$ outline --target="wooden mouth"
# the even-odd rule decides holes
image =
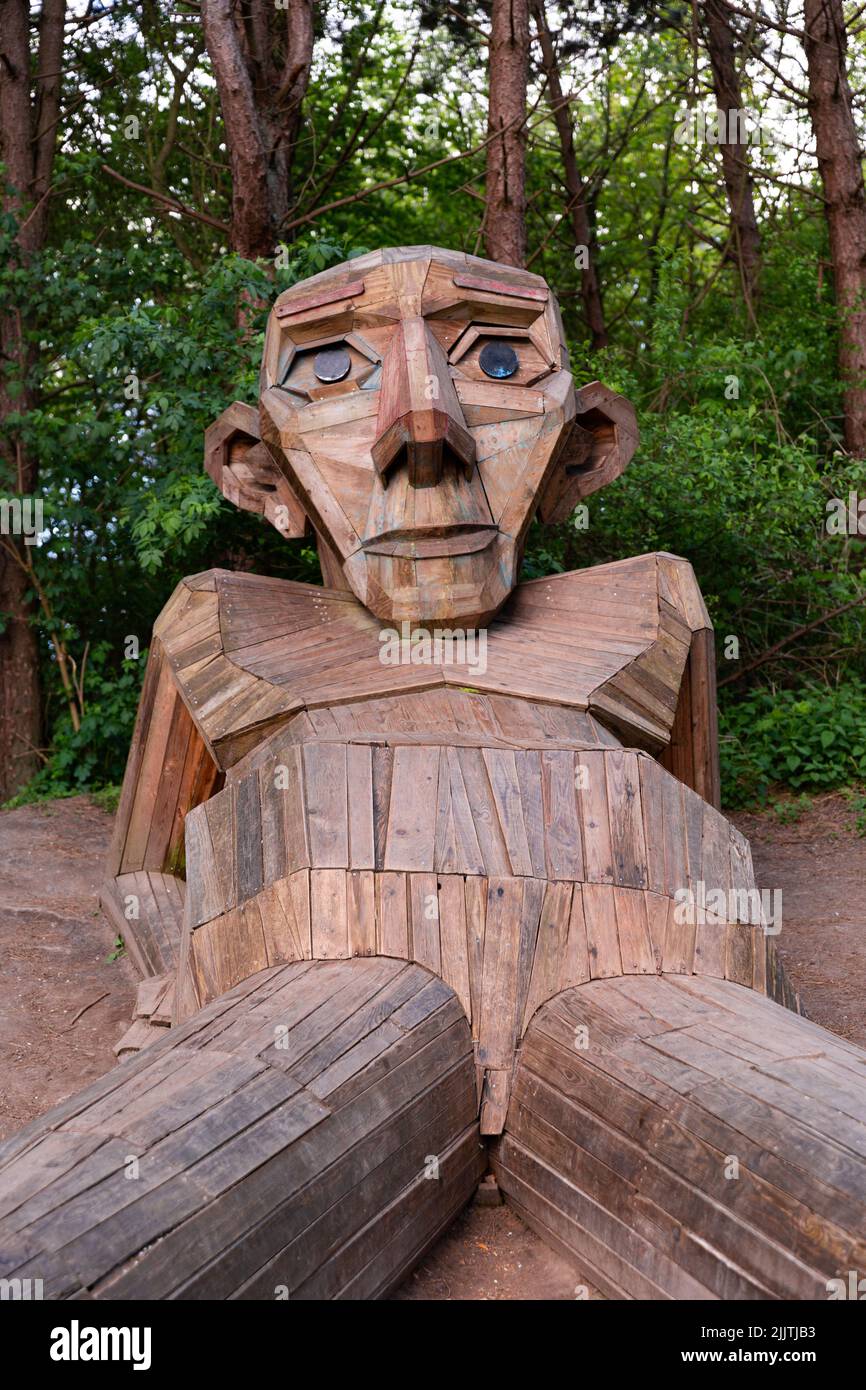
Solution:
[[[498,531],[492,526],[444,529],[437,534],[422,530],[386,534],[372,539],[364,544],[363,549],[366,554],[420,558],[430,558],[440,556],[450,556],[480,552],[490,545]]]

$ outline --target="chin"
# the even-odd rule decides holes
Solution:
[[[414,626],[474,629],[487,626],[502,606],[517,582],[520,560],[518,548],[513,538],[501,535],[484,552],[450,556],[445,559],[398,560],[378,555],[365,555],[363,572],[346,573],[346,577],[357,598],[384,624],[393,625],[407,620]]]

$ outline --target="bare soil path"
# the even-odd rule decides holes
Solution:
[[[0,813],[0,1139],[115,1065],[112,1047],[128,1026],[135,996],[136,974],[126,958],[112,960],[114,936],[97,907],[98,886],[112,819],[85,796]],[[866,839],[855,834],[851,809],[842,796],[822,797],[794,823],[782,824],[772,815],[734,817],[751,841],[759,885],[782,892],[783,927],[778,944],[782,958],[810,1018],[866,1047]],[[598,1296],[574,1265],[549,1249],[506,1208],[471,1205],[394,1296],[398,1300],[566,1300]]]

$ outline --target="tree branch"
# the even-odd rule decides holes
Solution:
[[[133,190],[164,203],[176,212],[199,221],[216,229],[228,236],[230,230],[228,225],[204,213],[199,212],[182,203],[177,199],[129,179],[103,162],[101,169],[117,181]]]

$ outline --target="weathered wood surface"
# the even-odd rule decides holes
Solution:
[[[468,1024],[452,991],[417,965],[373,959],[290,965],[265,971],[37,1121],[0,1147],[0,1277],[40,1278],[46,1299],[367,1299],[381,1297],[401,1279],[470,1196],[487,1164],[478,1134],[474,1068]]]
[[[143,977],[162,976],[176,970],[180,954],[186,885],[184,880],[173,875],[141,870],[120,875],[104,883],[100,898],[101,906],[117,935],[122,937],[133,964]]]
[[[160,641],[155,638],[151,649],[107,865],[108,875],[147,871],[183,876],[184,817],[189,808],[208,798],[221,783],[220,773],[208,750],[196,720],[187,710]],[[174,597],[162,613],[168,622],[176,608]]]
[[[535,1008],[567,986],[598,977],[668,972],[726,977],[763,993],[767,987],[765,927],[746,840],[723,817],[647,755],[617,748],[486,748],[400,743],[388,746],[324,736],[301,746],[277,735],[264,758],[187,818],[188,891],[176,1009],[179,1021],[256,971],[285,961],[387,954],[417,961],[454,987],[471,1021],[480,1075],[495,1077],[498,1102],[483,1105],[482,1131],[496,1134],[504,1118],[515,1048]],[[711,911],[702,907],[702,895],[724,895]],[[694,913],[684,910],[687,892],[694,894]]]
[[[466,1196],[481,1164],[478,1136],[502,1133],[522,1036],[521,1079],[539,1043],[539,1021],[569,1000],[680,988],[734,991],[760,1011],[765,992],[795,1004],[765,936],[747,842],[720,816],[713,634],[689,563],[664,552],[516,585],[530,519],[557,520],[624,470],[638,442],[632,406],[596,381],[574,389],[557,301],[540,276],[425,246],[368,254],[282,293],[267,324],[258,411],[235,402],[207,432],[206,468],[230,501],[271,521],[286,537],[315,533],[326,588],[213,569],[182,582],[157,621],[103,900],[145,980],[122,1052],[147,1047],[126,1074],[146,1081],[106,1083],[94,1103],[106,1144],[129,1144],[145,1118],[152,1188],[128,1202],[116,1173],[106,1175],[110,1211],[103,1216],[64,1174],[94,1108],[72,1106],[37,1143],[62,1142],[55,1226],[40,1212],[21,1229],[49,1243],[57,1288],[123,1296],[147,1278],[173,1296],[271,1296],[279,1260],[292,1296],[373,1296],[387,1288]],[[383,658],[383,639],[420,624],[472,639],[475,651],[403,650],[397,665]],[[418,1175],[414,1131],[434,1133],[447,1177],[433,1189]],[[297,1125],[253,1171],[244,1170],[253,1133],[275,1143],[276,1114]],[[288,1061],[273,1038],[276,1007],[292,1010]],[[722,1083],[732,1065],[723,1039],[707,1046]],[[366,1088],[322,1092],[319,1077],[350,1075]],[[680,900],[689,890],[722,898],[689,916]],[[310,1198],[314,1209],[311,1241],[298,1214]],[[490,353],[502,360],[508,379],[492,379]],[[430,1018],[412,1011],[423,998],[436,1001]],[[630,1240],[645,1237],[639,1210]],[[170,1009],[177,1028],[160,1041]]]
[[[710,723],[715,694],[706,669],[710,624],[689,564],[675,557],[655,554],[521,584],[487,632],[486,667],[441,658],[390,665],[382,662],[382,623],[346,593],[252,575],[215,571],[179,587],[154,629],[184,702],[216,764],[231,767],[276,727],[303,715],[352,707],[354,721],[383,714],[383,706],[394,706],[394,719],[379,720],[379,732],[398,731],[406,707],[423,692],[434,696],[430,712],[460,728],[460,695],[467,693],[526,706],[524,727],[571,712],[587,712],[616,735],[657,754],[668,745],[676,725],[681,683],[687,673],[690,692],[689,725],[700,724],[699,745],[683,726],[677,736],[682,779],[715,804],[718,800],[716,739]],[[414,722],[417,734],[431,731],[422,717]]]
[[[301,746],[277,738],[249,771],[187,817],[189,884],[186,940],[193,945],[200,933],[223,962],[227,950],[215,943],[252,931],[258,940],[264,922],[266,962],[316,953],[310,898],[325,891],[335,895],[328,927],[337,954],[349,954],[346,913],[368,877],[381,902],[381,875],[409,903],[415,876],[431,876],[429,913],[440,921],[436,884],[448,875],[554,883],[582,884],[616,939],[616,920],[632,923],[620,929],[655,945],[629,947],[624,957],[631,969],[675,969],[725,974],[729,923],[761,923],[748,844],[730,823],[646,755],[623,749],[526,746],[520,750],[396,742],[391,746],[324,736]],[[726,902],[708,914],[720,923],[720,931],[684,930],[658,914],[687,890],[699,897],[702,887],[724,893]],[[629,913],[629,892],[636,894],[641,926]],[[219,966],[216,990],[233,983]],[[718,936],[720,946],[710,960],[709,939]]]
[[[616,477],[628,463],[636,443],[635,415],[629,403],[595,382],[577,391],[567,369],[567,348],[556,300],[541,277],[432,246],[384,249],[281,294],[268,322],[260,381],[260,434],[248,428],[249,458],[263,442],[315,531],[328,585],[349,591],[381,621],[412,619],[480,625],[491,621],[516,582],[526,530],[539,505],[546,516]],[[279,482],[257,494],[242,454],[237,470],[231,460],[220,485],[236,504],[266,513]],[[507,378],[494,379],[484,366],[484,349],[497,344],[513,356]],[[316,371],[316,349],[338,349],[345,367],[338,380]],[[213,430],[237,431],[238,407],[232,407]]]
[[[866,1052],[756,993],[723,979],[669,977],[596,980],[558,995],[536,1014],[524,1039],[503,1137],[492,1148],[493,1169],[509,1202],[546,1240],[576,1254],[589,1280],[610,1297],[649,1299],[827,1299],[827,1282],[864,1268],[866,1257]]]

